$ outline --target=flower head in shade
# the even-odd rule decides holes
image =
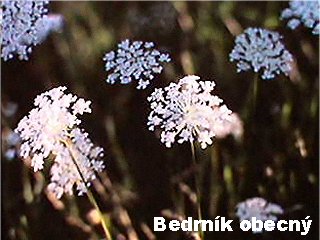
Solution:
[[[319,1],[302,1],[294,0],[289,3],[289,6],[291,7],[284,9],[281,15],[281,19],[289,19],[287,26],[292,29],[296,29],[299,25],[303,24],[306,27],[312,29],[312,33],[316,35],[319,35],[320,29],[319,19],[320,11],[320,6]]]
[[[154,48],[154,43],[150,42],[135,41],[131,42],[127,39],[118,44],[118,48],[117,51],[113,51],[106,53],[103,59],[106,63],[105,62],[105,67],[106,71],[111,71],[106,80],[108,83],[113,84],[117,81],[120,81],[121,84],[127,84],[134,80],[138,81],[137,89],[144,89],[148,86],[155,75],[161,73],[163,69],[160,63],[166,62],[170,62],[170,58],[168,54],[162,53]]]
[[[259,28],[248,28],[243,33],[236,37],[235,44],[234,48],[230,54],[230,61],[237,61],[237,72],[246,71],[252,68],[254,72],[262,71],[262,79],[271,79],[282,72],[287,76],[291,69],[290,62],[294,61],[292,56],[285,48],[281,41],[282,36],[275,32]]]
[[[2,17],[1,22],[1,37],[2,49],[1,56],[5,61],[10,59],[17,55],[20,60],[28,60],[28,56],[32,51],[32,47],[42,42],[50,32],[57,31],[61,29],[63,23],[63,19],[61,15],[47,14],[48,11],[47,6],[50,1],[35,0],[3,0],[1,4]]]
[[[95,179],[95,171],[100,171],[104,168],[103,163],[99,158],[103,156],[103,149],[99,147],[94,146],[86,133],[78,127],[81,121],[77,116],[91,112],[90,106],[90,102],[71,94],[65,94],[66,87],[58,87],[39,95],[35,98],[34,103],[35,108],[30,111],[29,114],[22,119],[15,130],[20,136],[22,140],[20,151],[20,155],[25,159],[31,158],[31,165],[35,172],[42,169],[44,164],[44,160],[48,158],[53,158],[53,164],[51,170],[51,182],[48,187],[50,191],[55,193],[59,199],[63,193],[73,194],[72,190],[75,185],[80,194],[86,191],[86,187],[90,186],[90,181]]]
[[[191,142],[196,141],[200,143],[202,148],[205,148],[212,143],[212,139],[216,134],[216,130],[220,124],[224,124],[225,121],[230,118],[231,111],[226,106],[222,104],[222,99],[212,94],[215,84],[213,81],[199,81],[200,77],[191,75],[180,79],[178,83],[170,83],[166,88],[155,89],[153,93],[148,97],[151,107],[151,111],[148,117],[148,122],[149,130],[154,131],[157,126],[161,131],[161,141],[169,148],[175,141],[182,143],[187,141]]]
[[[245,201],[238,204],[237,203],[236,209],[237,207],[236,215],[239,217],[240,221],[245,220],[251,220],[252,216],[262,221],[270,220],[277,221],[277,215],[283,214],[284,212],[281,206],[278,205],[273,203],[268,203],[265,199],[257,197],[249,199]]]
[[[32,50],[32,46],[38,44],[37,35],[37,29],[36,25],[46,17],[47,13],[47,5],[50,1],[46,1],[16,0],[5,0],[1,2],[2,14],[2,52],[1,54],[3,59],[6,60],[13,58],[14,54],[18,55],[20,59],[28,60],[28,55]]]

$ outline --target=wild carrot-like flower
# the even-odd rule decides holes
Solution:
[[[230,61],[237,61],[237,72],[246,71],[252,68],[256,72],[263,71],[262,76],[263,79],[271,79],[282,72],[287,76],[291,69],[290,63],[293,59],[292,55],[285,49],[284,45],[280,41],[282,37],[279,33],[259,28],[248,28],[243,33],[236,37],[235,44],[234,48],[230,54]]]
[[[240,203],[235,207],[237,208],[236,215],[239,217],[240,221],[245,220],[251,220],[252,217],[256,217],[259,220],[263,221],[270,220],[277,221],[277,215],[283,214],[283,209],[279,205],[272,203],[268,203],[265,199],[257,197],[253,198],[250,198],[245,201]]]
[[[51,182],[48,186],[48,190],[54,193],[59,199],[63,193],[73,194],[73,187],[76,186],[79,195],[86,191],[86,188],[90,186],[90,181],[96,178],[95,171],[100,172],[104,167],[103,163],[99,158],[103,156],[103,149],[99,147],[95,147],[85,132],[78,127],[81,121],[77,116],[91,112],[90,106],[90,102],[71,94],[65,94],[66,87],[58,87],[39,95],[35,98],[34,103],[35,108],[30,111],[29,114],[22,119],[15,130],[20,136],[22,140],[20,155],[25,159],[30,157],[32,166],[35,172],[43,169],[44,160],[48,158],[53,158],[53,164],[50,171],[51,177]]]
[[[49,32],[55,29],[60,23],[60,20],[52,18],[53,17],[47,15],[48,10],[47,7],[49,1],[36,0],[3,0],[1,3],[2,14],[1,29],[2,50],[1,55],[5,61],[10,59],[17,55],[20,60],[28,60],[28,56],[32,51],[32,47],[42,42]]]
[[[106,53],[103,59],[106,63],[105,62],[105,67],[106,71],[113,71],[108,76],[106,80],[108,83],[113,84],[117,81],[120,81],[121,84],[127,84],[134,80],[138,81],[137,89],[145,89],[149,85],[155,74],[162,73],[163,67],[159,64],[165,62],[170,62],[170,58],[168,54],[162,53],[155,49],[154,48],[154,43],[150,42],[134,41],[132,43],[127,39],[118,44],[118,48],[117,51],[113,51]]]
[[[161,131],[161,141],[169,148],[175,141],[182,143],[186,141],[192,142],[196,140],[200,143],[202,148],[205,148],[212,143],[212,138],[216,135],[217,131],[226,121],[230,120],[231,111],[226,106],[221,103],[224,101],[212,93],[216,84],[212,81],[198,81],[200,77],[191,75],[180,79],[178,83],[170,83],[168,87],[156,89],[148,98],[151,106],[151,111],[148,117],[148,122],[149,130],[154,131],[157,126]]]
[[[315,35],[319,35],[320,29],[319,18],[320,10],[320,6],[319,1],[304,1],[292,0],[289,4],[289,8],[287,8],[283,11],[281,15],[281,19],[289,19],[287,26],[291,29],[296,29],[299,25],[303,24],[306,27],[312,29],[312,33]]]

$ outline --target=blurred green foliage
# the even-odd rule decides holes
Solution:
[[[235,219],[234,210],[236,203],[250,197],[261,196],[284,207],[285,211],[283,218],[302,219],[309,215],[313,221],[310,233],[304,239],[318,239],[319,187],[318,181],[319,167],[319,39],[308,30],[301,27],[294,31],[287,28],[284,21],[279,20],[280,12],[288,6],[288,2],[230,2],[63,2],[50,2],[50,11],[64,15],[65,23],[63,31],[52,35],[42,44],[35,47],[28,63],[15,60],[2,63],[2,110],[11,102],[19,104],[15,116],[6,117],[2,112],[2,139],[31,108],[34,97],[40,93],[56,86],[65,85],[74,93],[92,101],[93,114],[84,117],[83,126],[90,134],[92,139],[106,150],[106,172],[92,188],[115,236],[119,239],[189,239],[181,232],[152,233],[154,216],[178,214],[183,217],[196,215],[191,197],[194,192],[194,176],[196,169],[192,168],[190,145],[176,145],[170,149],[165,148],[154,134],[146,129],[146,120],[149,110],[146,98],[155,87],[162,87],[187,74],[197,74],[203,79],[213,79],[217,84],[217,94],[222,97],[229,108],[240,114],[244,122],[244,137],[237,141],[231,136],[217,141],[205,150],[196,149],[202,183],[202,210],[204,219],[212,219],[218,215]],[[18,157],[10,161],[3,156],[5,148],[2,144],[2,239],[102,239],[102,230],[95,220],[92,208],[85,197],[65,197],[59,202],[44,193],[48,178],[40,173],[35,174]],[[280,76],[270,81],[260,80],[255,114],[248,113],[252,91],[254,74],[250,72],[237,74],[235,64],[228,62],[235,36],[248,27],[263,27],[280,32],[284,37],[283,42],[295,58],[292,74],[288,77]],[[105,83],[106,74],[102,58],[105,52],[112,50],[118,42],[126,38],[155,42],[159,49],[170,53],[173,61],[165,66],[165,71],[154,80],[148,89],[141,91],[136,90],[134,85],[109,85]],[[302,239],[298,232],[273,232],[255,235],[235,229],[232,233],[215,232],[206,234],[206,239]]]

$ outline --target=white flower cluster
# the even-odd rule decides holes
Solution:
[[[268,203],[265,199],[257,197],[253,198],[250,198],[245,201],[238,204],[237,203],[236,209],[237,207],[236,215],[239,217],[240,221],[245,220],[251,220],[252,216],[262,221],[270,220],[277,221],[277,215],[283,214],[284,212],[281,206],[278,205],[273,203]]]
[[[149,85],[151,80],[154,78],[154,74],[158,74],[162,72],[163,68],[159,63],[166,62],[171,62],[170,58],[168,54],[162,53],[154,48],[154,43],[150,42],[134,41],[132,43],[127,39],[118,44],[118,48],[116,52],[112,51],[105,54],[103,60],[106,61],[105,66],[106,71],[113,71],[108,76],[106,80],[108,83],[113,84],[117,81],[120,81],[121,84],[127,84],[134,80],[138,81],[137,89],[145,89]]]
[[[275,32],[259,28],[248,28],[243,33],[236,37],[235,44],[234,48],[230,54],[230,61],[237,61],[237,72],[246,71],[252,68],[256,72],[263,69],[262,79],[271,79],[282,72],[287,76],[291,69],[290,63],[293,59],[292,55],[286,50],[284,46],[280,41],[282,36]]]
[[[51,182],[48,186],[48,190],[54,193],[59,198],[65,193],[72,194],[74,185],[76,185],[79,195],[86,191],[86,187],[90,186],[90,181],[95,179],[95,171],[100,172],[104,168],[103,163],[99,158],[103,156],[103,149],[99,147],[94,146],[86,133],[79,128],[81,120],[76,116],[91,112],[90,106],[90,102],[71,94],[65,94],[66,87],[58,87],[38,95],[35,99],[34,104],[35,108],[30,111],[19,123],[15,131],[19,134],[22,139],[22,144],[20,150],[21,157],[26,158],[31,157],[31,165],[35,171],[43,169],[44,160],[48,158],[53,158],[54,160],[51,170]]]
[[[49,32],[54,31],[61,27],[62,23],[62,17],[56,18],[55,15],[51,16],[46,15],[48,11],[47,6],[50,1],[34,0],[3,0],[1,3],[2,14],[1,29],[1,40],[2,48],[1,57],[6,61],[13,58],[16,54],[20,60],[28,60],[28,54],[32,52],[32,47],[42,42]]]
[[[285,9],[282,13],[281,15],[281,19],[289,19],[287,26],[292,29],[293,29],[297,28],[300,24],[304,24],[305,27],[312,29],[312,33],[315,35],[319,35],[320,31],[319,17],[320,11],[320,5],[318,0],[314,1],[302,1],[294,0],[289,3],[290,7]]]
[[[148,117],[148,122],[149,130],[154,131],[156,126],[161,128],[161,142],[165,143],[166,147],[170,147],[175,141],[177,137],[177,143],[182,143],[187,141],[192,142],[197,139],[203,149],[212,143],[212,139],[230,117],[231,112],[226,105],[222,105],[223,100],[211,93],[214,89],[215,85],[214,81],[198,81],[200,77],[192,75],[180,79],[178,83],[170,83],[167,87],[156,89],[148,98],[152,110]]]

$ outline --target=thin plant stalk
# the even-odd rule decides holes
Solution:
[[[197,210],[198,220],[202,220],[201,207],[200,190],[200,181],[199,181],[197,172],[196,171],[195,178],[196,192],[197,206]],[[195,151],[195,147],[193,142],[191,140],[191,145],[192,159],[194,167],[198,166],[197,165]],[[200,232],[199,230],[200,238],[203,240],[204,238],[204,231],[203,233],[201,226],[200,228]]]
[[[246,107],[242,110],[244,111],[243,114],[244,118],[248,121],[250,121],[251,118],[252,120],[252,116],[255,115],[256,108],[259,89],[259,77],[258,73],[255,73],[253,79],[250,83],[251,83],[249,87],[250,88],[247,94],[245,104]]]
[[[105,234],[106,240],[112,240],[111,234],[110,233],[107,227],[107,225],[103,215],[91,191],[87,186],[86,183],[87,183],[75,159],[75,157],[71,147],[72,142],[70,141],[64,141],[63,143],[65,144],[68,149],[70,153],[71,158],[76,167],[77,170],[81,178],[85,185],[87,191],[87,195],[90,202],[96,210],[100,218],[103,229]]]
[[[252,114],[255,114],[257,102],[257,97],[259,89],[259,79],[260,81],[259,76],[257,72],[254,77],[253,84],[252,105]]]

